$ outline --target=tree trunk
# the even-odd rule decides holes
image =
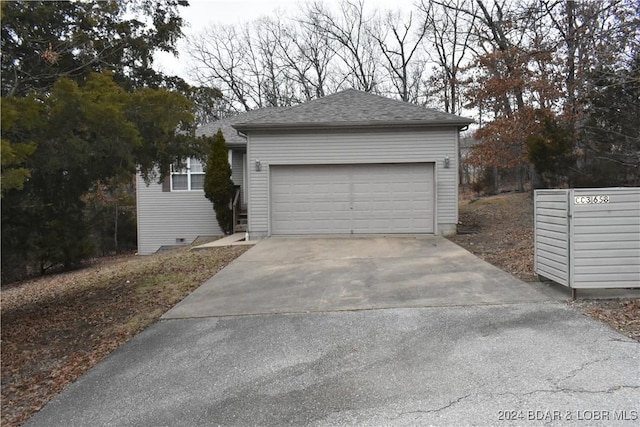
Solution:
[[[525,170],[525,169],[524,165],[519,165],[516,170],[517,183],[518,191],[520,193],[524,192]]]
[[[531,187],[532,191],[536,189],[543,188],[545,187],[541,176],[533,164],[529,165],[531,180]]]
[[[117,204],[115,206],[115,213],[114,234],[114,247],[115,253],[118,253],[118,232],[119,208]]]

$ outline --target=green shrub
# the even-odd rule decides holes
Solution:
[[[207,163],[204,186],[205,196],[213,203],[213,207],[216,214],[216,218],[221,229],[225,234],[229,234],[233,232],[233,213],[231,207],[231,203],[234,192],[234,184],[231,178],[231,168],[228,161],[228,149],[222,131],[220,129],[209,141],[210,148]]]

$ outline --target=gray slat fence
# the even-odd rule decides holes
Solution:
[[[560,284],[574,288],[640,288],[640,188],[597,188],[590,189],[535,190],[535,203],[535,270],[538,275],[552,280]]]

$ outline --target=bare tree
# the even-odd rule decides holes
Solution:
[[[221,26],[211,25],[200,34],[189,39],[188,44],[190,56],[196,65],[192,69],[193,77],[203,86],[211,85],[220,87],[225,97],[230,98],[239,103],[240,107],[247,111],[252,109],[250,92],[252,84],[247,78],[245,71],[245,65],[246,51],[242,41],[241,35],[234,26]]]
[[[563,70],[565,90],[565,114],[578,118],[590,94],[591,87],[588,83],[592,71],[603,65],[614,65],[626,61],[633,50],[633,45],[640,43],[639,15],[640,5],[632,0],[587,1],[563,0],[539,0],[539,7],[545,11],[550,23],[547,27],[548,34],[552,34],[556,40],[557,56],[564,61]]]
[[[406,101],[418,102],[426,66],[423,45],[428,28],[417,20],[412,12],[406,15],[388,13],[383,19],[365,11],[364,0],[342,0],[335,9],[329,9],[320,2],[306,3],[292,19],[279,14],[239,26],[214,25],[189,40],[190,56],[196,65],[193,71],[194,77],[204,86],[210,85],[221,89],[226,99],[240,111],[259,107],[288,105],[323,96],[347,86],[366,91],[389,92]]]
[[[405,102],[417,102],[421,83],[426,65],[425,61],[417,55],[427,32],[427,26],[419,23],[414,26],[413,11],[406,18],[399,13],[388,12],[381,23],[373,31],[372,36],[376,41],[386,61],[385,67],[398,96]]]
[[[438,88],[442,96],[445,111],[454,114],[459,114],[462,108],[460,84],[461,74],[464,68],[469,62],[473,49],[471,45],[474,27],[477,17],[474,3],[463,0],[445,0],[440,2],[422,0],[418,8],[423,13],[424,25],[432,34],[429,52],[431,60],[437,64],[437,71],[432,78],[433,83],[439,80]]]
[[[226,97],[236,104],[238,109],[249,110],[260,107],[290,105],[294,99],[292,83],[287,77],[287,64],[281,61],[280,47],[283,31],[279,21],[268,18],[263,18],[240,26],[210,26],[201,34],[189,40],[189,52],[196,65],[193,70],[194,77],[203,85],[214,85],[220,87]]]
[[[333,51],[335,47],[332,41],[324,31],[319,31],[319,27],[300,20],[295,20],[287,24],[280,20],[279,36],[277,40],[280,59],[284,66],[287,78],[297,86],[294,91],[297,102],[322,97],[334,89],[330,86],[330,73],[336,71],[332,66]]]
[[[628,182],[637,182],[640,169],[639,163],[640,143],[638,136],[637,100],[638,72],[640,45],[640,4],[632,0],[585,1],[566,0],[561,1],[539,0],[540,7],[546,11],[557,40],[557,57],[561,62],[561,71],[564,94],[562,119],[571,130],[581,156],[576,181],[582,183],[595,182],[600,184],[618,174],[633,176]],[[608,171],[609,177],[599,176],[600,171]],[[612,182],[625,182],[619,175]]]
[[[347,72],[342,74],[355,88],[369,92],[374,90],[378,82],[377,77],[378,62],[376,56],[376,42],[372,35],[371,27],[373,20],[373,16],[365,15],[364,6],[364,0],[342,0],[339,4],[339,13],[335,14],[330,11],[321,3],[315,2],[308,5],[303,22],[314,27],[335,43],[333,53],[339,58]]]
[[[247,63],[248,67],[246,71],[256,83],[254,90],[256,103],[258,107],[290,105],[290,98],[287,93],[287,81],[283,65],[278,54],[278,44],[282,37],[282,29],[279,23],[280,21],[265,17],[246,25],[244,29],[244,37],[248,50]]]

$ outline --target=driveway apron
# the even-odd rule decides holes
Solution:
[[[232,426],[435,425],[439,426],[488,425],[637,425],[640,418],[640,344],[601,323],[578,313],[559,300],[567,294],[550,292],[543,285],[523,283],[440,237],[416,238],[266,239],[241,256],[152,325],[76,381],[31,419],[26,426]]]

